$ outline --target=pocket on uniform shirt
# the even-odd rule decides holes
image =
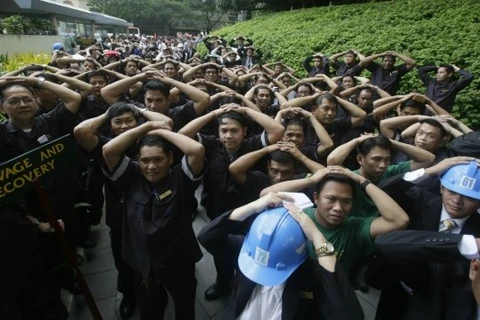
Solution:
[[[177,196],[178,190],[173,188],[162,191],[154,198],[152,206],[152,212],[150,218],[152,223],[158,226],[161,226],[166,224],[171,220],[172,216],[182,214],[182,212],[175,212],[179,209],[172,207],[176,204],[173,203]],[[179,199],[179,201],[189,201],[189,199]]]
[[[140,221],[149,199],[148,195],[138,193],[134,193],[129,200],[129,203],[127,209],[127,216],[128,218],[138,222]]]

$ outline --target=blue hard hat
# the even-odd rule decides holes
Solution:
[[[54,43],[53,46],[53,50],[63,50],[64,48],[63,44],[59,43]]]
[[[468,164],[461,164],[453,166],[444,173],[441,177],[441,182],[442,186],[449,190],[459,194],[479,200],[480,200],[480,171],[478,165],[476,161],[472,161]]]
[[[261,285],[268,286],[273,286],[278,285],[286,281],[291,274],[304,262],[308,255],[308,241],[299,224],[291,217],[286,208],[282,207],[267,210],[260,214],[254,221],[243,243],[238,259],[238,264],[241,271],[247,278]]]

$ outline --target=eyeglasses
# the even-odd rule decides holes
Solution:
[[[5,101],[6,104],[15,107],[20,106],[22,102],[25,104],[30,104],[36,101],[31,97],[24,97],[22,98],[13,98]]]

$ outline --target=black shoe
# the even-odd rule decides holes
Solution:
[[[80,246],[86,249],[91,249],[96,247],[96,242],[90,239],[85,240],[82,244],[81,242]]]
[[[214,283],[205,290],[204,296],[205,300],[214,300],[226,295],[230,292],[230,286],[226,285],[222,285],[217,282]]]
[[[124,296],[120,304],[120,317],[123,319],[129,319],[133,314],[135,310],[136,306],[136,300],[134,296]]]

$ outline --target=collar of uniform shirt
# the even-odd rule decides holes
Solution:
[[[457,226],[450,231],[450,233],[459,234],[463,227],[465,223],[469,216],[459,219],[455,219],[450,216],[445,209],[444,205],[442,205],[441,218],[440,216],[439,227],[439,231],[440,229],[441,222],[447,219],[449,219],[453,220],[456,224]]]

